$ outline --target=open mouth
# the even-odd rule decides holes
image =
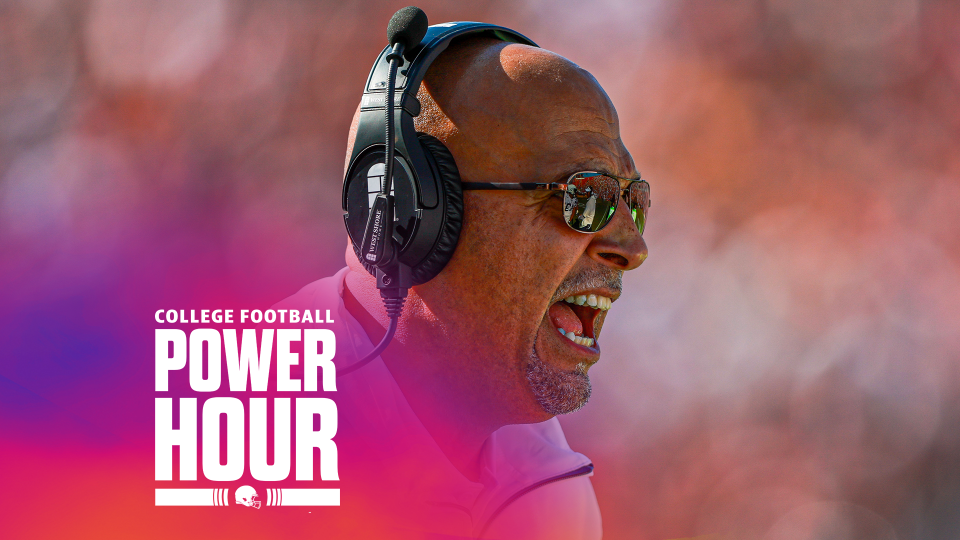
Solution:
[[[609,310],[613,301],[608,297],[596,294],[582,294],[568,297],[553,304],[549,309],[550,318],[560,334],[576,344],[587,347],[594,348],[596,343],[595,326],[596,318],[603,312]]]

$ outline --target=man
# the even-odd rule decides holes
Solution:
[[[648,253],[639,229],[622,199],[606,227],[586,235],[565,224],[563,194],[550,191],[490,191],[464,191],[464,223],[454,257],[436,278],[411,290],[394,340],[378,360],[337,381],[341,415],[348,415],[358,396],[368,396],[359,413],[341,422],[341,455],[361,454],[357,473],[388,492],[385,504],[401,505],[405,528],[483,538],[600,538],[600,515],[589,478],[593,466],[585,457],[570,450],[554,416],[579,409],[591,395],[588,371],[600,358],[598,338],[609,305],[621,295],[621,274],[640,265]],[[555,53],[523,45],[475,38],[453,43],[431,66],[418,95],[423,110],[416,120],[417,129],[441,140],[452,153],[464,182],[562,182],[579,171],[598,171],[618,178],[623,189],[640,176],[620,138],[616,110],[594,77]],[[279,307],[328,308],[339,300],[348,338],[358,358],[380,340],[388,323],[375,282],[347,247],[347,268],[335,277],[309,285]],[[349,365],[342,347],[338,345],[338,366]]]

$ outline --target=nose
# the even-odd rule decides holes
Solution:
[[[587,249],[587,253],[590,257],[603,265],[624,271],[636,268],[646,259],[648,252],[646,244],[631,217],[629,207],[623,201],[619,201],[616,211],[610,223],[600,231],[594,234]]]

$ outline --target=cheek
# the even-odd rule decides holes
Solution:
[[[466,205],[467,209],[459,247],[456,255],[467,257],[486,273],[498,275],[501,280],[509,280],[511,276],[525,274],[529,267],[536,266],[531,259],[537,256],[538,238],[542,236],[542,227],[532,209],[513,204],[511,198],[500,196],[478,197],[476,193],[467,193]]]
[[[500,198],[470,200],[471,193],[467,193],[468,210],[457,251],[451,264],[455,264],[459,272],[480,283],[493,287],[497,294],[506,295],[516,300],[523,299],[528,307],[539,310],[545,306],[561,281],[585,253],[586,244],[584,236],[572,231],[553,215],[541,208],[511,205]]]
[[[535,251],[535,234],[518,234],[527,224],[516,213],[508,212],[490,205],[474,205],[465,220],[458,247],[451,264],[457,264],[459,272],[496,289],[502,291],[524,275]]]

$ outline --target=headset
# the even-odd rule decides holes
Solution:
[[[387,30],[389,44],[379,55],[368,77],[361,100],[359,122],[343,184],[342,203],[344,222],[355,252],[365,269],[375,276],[390,322],[386,335],[368,356],[338,372],[342,376],[358,369],[380,354],[392,339],[409,287],[427,282],[440,273],[451,258],[457,246],[463,215],[463,198],[459,173],[453,156],[438,139],[415,130],[414,118],[419,115],[421,106],[416,96],[422,80],[433,61],[457,38],[484,35],[507,42],[538,46],[518,32],[500,26],[474,22],[452,22],[428,26],[426,15],[417,7],[405,7],[392,17]]]

